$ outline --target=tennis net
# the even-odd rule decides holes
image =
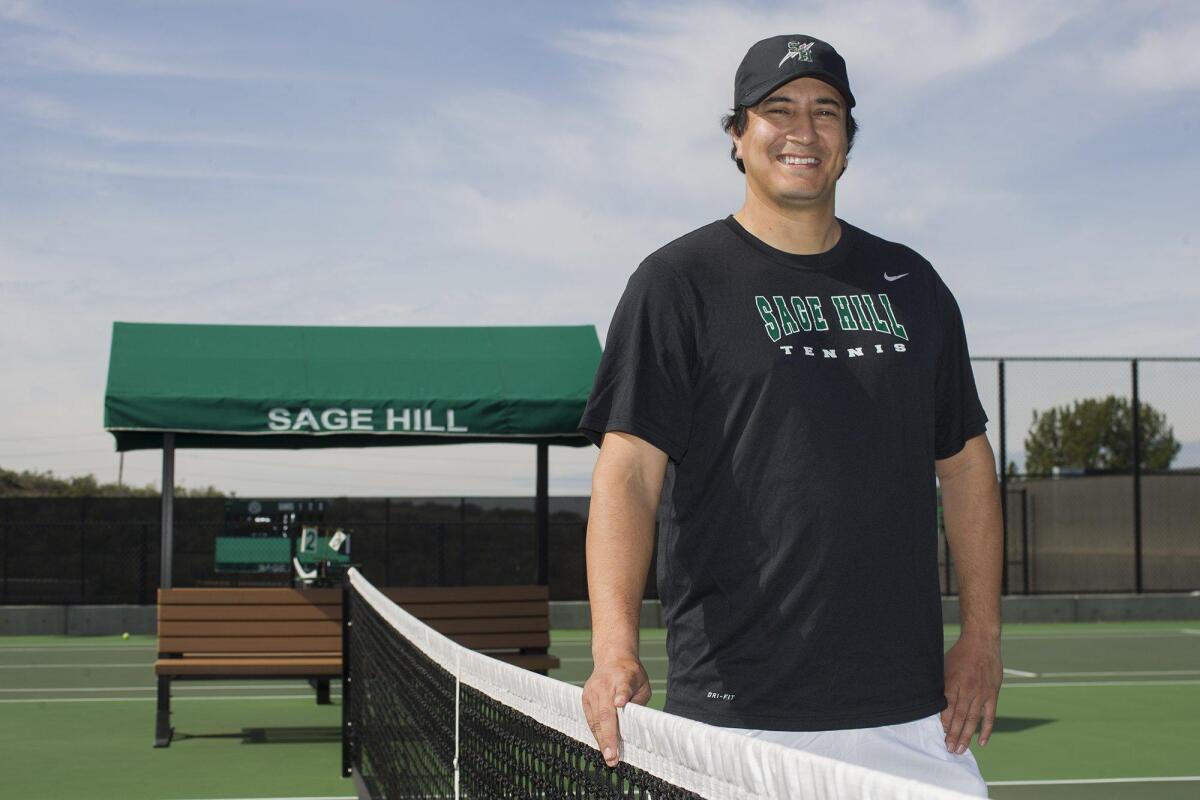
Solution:
[[[343,752],[345,774],[354,778],[359,797],[381,800],[444,798],[724,798],[746,800],[777,798],[875,798],[879,800],[953,799],[967,796],[735,734],[634,704],[620,710],[621,762],[615,769],[604,765],[582,712],[581,688],[513,666],[456,644],[389,600],[356,570],[350,570],[347,586]]]

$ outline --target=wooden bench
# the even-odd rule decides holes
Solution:
[[[159,589],[158,598],[158,657],[154,665],[157,682],[156,747],[168,747],[172,738],[170,688],[173,680],[262,679],[303,678],[315,687],[317,704],[330,703],[330,681],[342,676],[342,589],[236,588]],[[385,594],[415,616],[462,645],[543,674],[559,666],[559,659],[549,654],[549,610],[547,586],[496,586],[492,587],[440,587],[384,589]]]

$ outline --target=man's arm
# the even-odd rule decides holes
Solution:
[[[992,450],[984,434],[971,438],[960,452],[935,464],[941,486],[946,534],[958,579],[961,621],[961,636],[945,657],[945,692],[949,706],[941,713],[948,751],[963,754],[980,722],[979,743],[986,746],[994,725],[997,700],[1003,674],[1000,653],[1000,600],[1002,565],[1002,518]]]
[[[638,657],[640,610],[653,549],[655,521],[667,458],[666,454],[634,435],[613,430],[605,435],[593,476],[586,545],[586,558],[592,625],[592,651],[595,669],[583,689],[583,706],[589,725],[607,764],[614,767],[620,758],[616,709],[630,701],[645,705],[651,694],[649,679]]]

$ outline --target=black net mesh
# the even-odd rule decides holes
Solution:
[[[425,798],[454,796],[455,718],[455,678],[424,655],[387,624],[353,589],[351,617],[353,624],[351,646],[346,656],[353,681],[348,712],[354,765],[375,798]]]
[[[347,710],[352,764],[373,799],[455,797],[455,677],[435,663],[388,624],[359,593],[351,589],[352,632],[347,660],[352,681]],[[596,749],[538,721],[464,684],[458,697],[459,796],[472,798],[697,798],[694,794],[623,762],[615,768],[607,768]]]

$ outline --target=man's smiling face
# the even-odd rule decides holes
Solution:
[[[844,169],[847,157],[846,104],[838,91],[824,81],[804,76],[779,87],[757,105],[748,109],[746,127],[742,136],[733,136],[739,159],[743,161],[749,189],[763,202],[784,209],[809,208],[833,202],[836,183]]]

